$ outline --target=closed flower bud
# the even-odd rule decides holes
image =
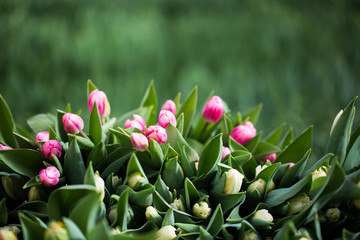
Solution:
[[[208,122],[212,122],[214,123],[219,121],[222,116],[224,107],[223,104],[222,100],[221,98],[217,96],[213,96],[213,97],[209,99],[204,108],[202,114],[203,118]]]
[[[16,199],[16,198],[13,191],[13,184],[11,179],[10,176],[1,176],[1,179],[3,187],[7,195],[13,199],[17,200]]]
[[[133,148],[139,151],[144,151],[148,148],[149,144],[149,142],[145,135],[144,135],[140,133],[132,133],[130,137]]]
[[[39,190],[37,187],[31,187],[28,193],[28,196],[29,202],[34,201],[36,201],[40,199]]]
[[[127,119],[125,123],[125,129],[133,127],[139,129],[139,130],[144,132],[146,127],[146,125],[145,121],[140,115],[134,114],[133,115],[134,120]]]
[[[17,238],[15,234],[7,228],[5,227],[1,227],[0,230],[0,240],[17,240]]]
[[[170,111],[165,110],[161,110],[159,114],[159,120],[158,124],[165,129],[170,122],[173,126],[176,126],[177,122],[175,115]]]
[[[132,173],[128,178],[128,185],[130,188],[135,189],[137,188],[137,185],[140,185],[146,181],[146,179],[138,172],[134,172],[136,173]]]
[[[99,175],[98,171],[96,171],[95,176],[94,174],[96,189],[98,193],[99,191],[100,195],[100,200],[102,201],[104,199],[105,195],[105,191],[104,186],[105,186],[104,181]]]
[[[224,147],[223,145],[222,150],[223,148],[222,155],[222,159],[223,159],[232,152],[231,151],[228,147]]]
[[[272,163],[275,161],[277,156],[276,157],[276,153],[271,153],[271,154],[264,156],[262,159],[262,160],[265,164],[267,161],[268,160]]]
[[[263,179],[259,178],[259,179],[255,181],[248,186],[247,191],[249,192],[257,190],[258,191],[262,194],[264,194],[266,186],[266,182]]]
[[[295,164],[291,162],[287,163],[284,164],[289,166],[289,168],[290,168],[294,166]]]
[[[108,216],[107,216],[110,222],[111,223],[115,221],[117,217],[117,204],[115,204],[111,206],[110,209]]]
[[[273,222],[273,216],[269,213],[267,209],[262,209],[257,211],[256,211],[254,215],[253,214],[253,218],[255,218],[268,222]]]
[[[269,185],[267,193],[268,192],[269,192],[275,189],[275,184],[272,180]]]
[[[166,110],[172,112],[175,116],[176,114],[176,104],[171,100],[167,100],[162,106],[161,110]]]
[[[176,237],[176,229],[172,226],[171,225],[167,225],[158,230],[155,237],[155,240],[170,240]]]
[[[343,110],[340,110],[338,114],[336,116],[334,120],[330,131],[330,136],[332,133],[334,128],[337,123],[343,112]]]
[[[241,144],[244,144],[251,139],[256,136],[256,130],[253,125],[250,121],[248,121],[244,124],[246,125],[239,125],[233,129],[231,133],[231,137],[237,142]]]
[[[41,150],[43,156],[48,159],[53,160],[53,154],[58,158],[60,158],[61,154],[61,150],[62,148],[60,142],[59,142],[56,140],[49,140],[42,145]]]
[[[46,186],[55,186],[58,182],[59,181],[60,173],[56,167],[51,166],[44,169],[42,169],[39,174],[39,179],[42,184]]]
[[[49,132],[45,131],[41,132],[38,132],[36,136],[36,144],[38,144],[40,142],[45,142],[49,140]]]
[[[152,139],[156,141],[160,144],[162,144],[166,142],[167,140],[167,133],[165,129],[163,127],[159,126],[150,126],[146,131],[146,136],[150,143],[151,139]]]
[[[109,102],[108,101],[106,94],[102,91],[99,91],[97,88],[90,93],[88,101],[88,107],[90,112],[92,111],[94,104],[95,101],[101,118],[105,118],[109,116],[111,111]]]
[[[47,240],[69,240],[69,237],[68,232],[63,222],[53,222],[45,232],[44,235],[44,239]]]
[[[211,213],[211,209],[208,205],[208,203],[204,201],[200,201],[199,203],[195,203],[193,206],[192,210],[194,215],[199,218],[203,219],[207,219],[210,215]]]
[[[155,216],[155,215],[159,215],[156,209],[152,206],[148,206],[146,209],[145,214],[145,216],[148,221],[152,219],[151,218]]]
[[[237,170],[235,169],[231,169],[226,172],[225,171],[226,178],[226,182],[225,187],[223,191],[224,194],[234,194],[239,192],[241,188],[244,176]]]
[[[338,221],[340,219],[341,215],[341,210],[340,212],[339,208],[330,208],[326,210],[325,214],[326,218],[327,218],[331,221]]]
[[[185,212],[186,211],[184,206],[181,200],[179,199],[175,199],[173,203],[170,204],[170,206],[174,209]]]
[[[79,116],[75,114],[71,113],[65,113],[62,118],[63,123],[64,127],[64,130],[68,133],[74,134],[78,134],[84,127],[84,123],[83,119]]]
[[[260,239],[259,236],[254,230],[250,229],[251,230],[247,230],[244,234],[244,236],[243,240],[258,240]]]
[[[14,148],[7,146],[0,144],[0,150],[10,150]]]
[[[313,181],[318,178],[321,177],[326,177],[327,175],[327,167],[323,166],[313,172],[312,175],[312,179]]]
[[[120,180],[118,176],[116,174],[114,177],[113,175],[112,181],[114,186],[116,187],[118,184]]]
[[[258,165],[255,169],[255,177],[259,175],[258,174],[266,168],[269,166],[265,165]]]
[[[304,194],[302,195],[298,195],[294,197],[289,200],[288,199],[289,210],[287,214],[287,215],[291,215],[297,213],[301,211],[307,206],[308,206],[310,202],[310,198]]]

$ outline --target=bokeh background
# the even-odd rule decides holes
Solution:
[[[70,102],[74,110],[83,109],[83,116],[87,118],[86,82],[89,78],[102,90],[107,93],[112,109],[112,116],[118,116],[138,106],[149,81],[154,78],[160,103],[182,91],[184,98],[195,85],[199,85],[199,108],[212,90],[224,99],[233,111],[245,112],[260,103],[264,104],[263,111],[257,127],[266,134],[283,122],[287,122],[287,127],[293,126],[297,136],[309,125],[314,124],[314,139],[316,151],[322,154],[334,116],[354,97],[360,94],[360,2],[340,0],[311,0],[299,1],[279,0],[267,1],[253,0],[243,1],[235,0],[219,1],[215,0],[95,1],[34,1],[0,0],[0,92],[6,100],[16,121],[24,125],[30,116],[44,112],[55,112],[56,107],[64,110],[66,103]],[[359,113],[355,122],[359,123]]]

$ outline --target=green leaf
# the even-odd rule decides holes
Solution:
[[[272,132],[266,137],[265,141],[270,144],[275,145],[279,142],[283,129],[286,124],[287,123],[284,123],[282,124],[276,129]]]
[[[67,151],[64,158],[64,173],[67,179],[70,184],[82,184],[84,179],[85,173],[85,167],[81,152],[76,140],[76,138],[73,138]]]
[[[213,236],[208,232],[201,226],[199,227],[200,233],[200,235],[199,236],[201,240],[213,240]]]
[[[360,136],[359,136],[352,146],[346,157],[344,161],[343,168],[345,172],[349,172],[350,171],[356,167],[360,165]]]
[[[91,112],[90,119],[89,134],[91,139],[96,146],[102,139],[102,135],[103,135],[101,119],[98,108],[94,107]],[[96,100],[94,103],[94,106],[96,106]]]
[[[106,220],[104,218],[103,220],[96,224],[96,226],[92,229],[90,231],[87,236],[89,240],[100,240],[98,239],[105,240],[111,240],[112,238],[112,236],[110,234],[109,227]]]
[[[344,228],[342,231],[342,239],[345,240],[355,240],[359,239],[360,233],[360,232],[354,233],[351,232]]]
[[[2,137],[7,145],[8,145],[14,148],[16,147],[16,142],[13,133],[15,131],[15,127],[11,112],[7,104],[3,98],[1,94],[0,95],[0,137],[2,134]]]
[[[87,98],[89,98],[89,96],[92,91],[97,89],[97,88],[93,82],[89,79],[88,78],[87,85]]]
[[[105,162],[105,160],[108,164],[108,165],[105,170],[101,173],[101,177],[105,178],[111,174],[111,173],[115,173],[120,170],[129,159],[134,153],[135,152],[131,149],[126,149],[127,153],[123,156],[117,159],[114,159],[114,161],[109,161],[112,160],[113,160],[112,155],[113,153],[109,155],[103,162]],[[123,153],[124,151],[124,149],[120,149]],[[118,152],[114,152],[114,154],[120,152],[119,150]]]
[[[161,148],[161,147],[158,142],[152,139],[151,140],[149,150],[151,155],[151,159],[150,157],[151,162],[150,166],[154,168],[155,169],[160,169],[161,166],[163,162],[164,156],[163,152]]]
[[[31,178],[32,177],[38,175],[39,171],[44,168],[43,167],[43,163],[42,163],[44,159],[41,153],[37,151],[24,149],[14,149],[10,150],[0,150],[0,160],[2,160],[5,164],[18,173]]]
[[[281,151],[282,150],[275,145],[271,144],[267,142],[261,141],[259,141],[257,146],[253,154],[256,159],[260,159],[269,154],[273,153],[277,153]]]
[[[86,184],[96,187],[94,171],[92,166],[92,162],[90,162],[86,171],[84,179],[84,184]]]
[[[92,162],[95,168],[96,168],[101,161],[106,157],[106,149],[104,144],[102,140],[101,142],[96,145],[94,149],[90,152],[87,162],[88,165],[90,161],[91,162]]]
[[[45,114],[38,114],[26,120],[30,128],[32,129],[34,133],[37,133],[43,131],[48,131],[48,127],[50,126],[53,128],[55,128],[55,124],[56,118],[57,117],[52,114],[49,113]]]
[[[234,194],[224,194],[213,191],[211,191],[211,196],[213,197],[212,199],[217,203],[221,203],[222,209],[222,210],[225,214],[231,209],[235,206],[239,204],[241,205],[245,200],[246,194],[246,192],[241,192]]]
[[[177,119],[177,123],[176,127],[183,136],[184,128],[184,115],[182,112],[179,117]]]
[[[94,144],[90,139],[75,135],[69,134],[67,135],[70,136],[74,136],[76,139],[80,148],[84,150],[91,151],[95,146]]]
[[[11,218],[15,218],[17,217],[19,212],[26,212],[38,217],[48,217],[48,205],[46,202],[40,201],[33,201],[31,202],[25,202],[21,204],[9,213],[9,219]]]
[[[188,210],[189,210],[193,209],[191,207],[200,199],[200,195],[198,191],[191,181],[187,178],[186,178],[184,183],[185,187],[185,188],[186,206]]]
[[[147,184],[144,185],[141,190],[137,191],[135,191],[132,189],[128,187],[129,191],[129,203],[136,206],[143,208],[145,208],[148,206],[152,205],[153,201],[153,194],[155,190],[155,189],[152,185],[147,183]]]
[[[360,199],[360,189],[357,183],[360,179],[360,169],[348,175],[346,175],[345,182],[342,187],[337,193],[332,196],[329,202],[330,205],[334,205],[341,202],[353,200]]]
[[[215,237],[220,231],[224,223],[223,214],[221,207],[221,204],[218,204],[218,205],[214,212],[206,229],[211,235]]]
[[[192,121],[194,117],[196,109],[197,101],[198,87],[196,85],[190,94],[189,94],[183,103],[179,111],[178,110],[178,114],[179,116],[182,112],[184,115],[184,136],[188,136],[187,135],[190,129]]]
[[[37,147],[31,140],[15,132],[13,132],[14,136],[18,146],[20,147],[18,148],[34,149],[38,148]]]
[[[117,207],[117,218],[116,222],[119,226],[120,230],[123,231],[127,230],[128,218],[129,213],[128,210],[128,200],[129,192],[130,191],[126,190],[120,195],[120,199],[118,200]]]
[[[284,149],[292,142],[293,138],[293,130],[294,129],[290,128],[287,133],[286,133],[284,137],[281,141],[281,144],[280,145],[282,150]]]
[[[229,147],[231,151],[231,152],[239,150],[243,151],[247,151],[248,153],[248,149],[246,148],[242,145],[237,142],[230,136],[229,139]]]
[[[19,216],[20,222],[22,226],[22,230],[24,239],[31,240],[37,240],[44,239],[44,233],[46,229],[38,223],[32,220],[23,213],[19,212]]]
[[[162,227],[169,225],[173,225],[175,222],[173,209],[171,208],[169,208],[166,213],[163,220],[161,228]]]
[[[280,154],[275,161],[276,162],[286,163],[291,162],[295,163],[299,161],[302,157],[312,146],[312,131],[313,127],[311,126],[308,128],[298,137],[289,145],[288,145],[284,151],[280,153]]]
[[[39,178],[38,174],[37,176],[35,176],[29,180],[25,185],[24,183],[23,189],[26,189],[34,186],[38,186],[42,185],[42,184],[39,179]]]
[[[79,228],[71,219],[64,217],[63,216],[63,221],[67,229],[69,237],[69,239],[74,240],[72,239],[81,240],[86,240],[86,238]]]
[[[66,142],[68,140],[67,133],[64,128],[64,127],[62,119],[63,115],[67,112],[62,111],[58,109],[57,111],[56,122],[55,129],[57,133],[57,136],[59,136],[61,140],[61,141]],[[52,125],[51,127],[53,128]]]
[[[204,148],[204,149],[200,157],[199,162],[197,176],[199,178],[204,178],[210,172],[215,168],[217,163],[220,162],[222,154],[222,145],[223,147],[222,138],[222,134],[220,134],[211,139],[210,141]]]
[[[160,175],[158,175],[158,178],[154,185],[155,189],[164,199],[167,203],[171,203],[172,199],[171,193],[169,191],[166,185],[163,180],[162,180]]]
[[[250,120],[255,126],[257,122],[257,121],[262,109],[263,104],[261,102],[260,104],[255,107],[255,108],[251,110],[243,116],[243,119],[249,118],[249,122]]]
[[[3,198],[0,202],[0,226],[2,226],[6,225],[8,217],[6,206],[6,198]]]
[[[184,174],[178,162],[178,157],[175,157],[165,161],[162,172],[162,178],[165,183],[170,189],[170,191],[181,188],[183,185]]]
[[[195,172],[193,167],[195,164],[195,162],[190,162],[187,157],[185,149],[185,146],[184,146],[181,152],[181,161],[180,163],[183,170],[184,174],[185,177],[189,177],[190,178],[195,176]]]
[[[150,125],[154,124],[155,122],[156,113],[157,109],[157,104],[158,104],[156,92],[154,85],[154,81],[152,80],[149,85],[147,89],[141,102],[140,107],[146,107],[153,106],[153,108],[149,117],[147,124]]]

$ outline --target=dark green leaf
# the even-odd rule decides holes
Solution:
[[[162,172],[162,178],[165,183],[170,189],[170,191],[181,188],[183,185],[184,174],[178,162],[178,157],[175,157],[165,161]]]
[[[140,107],[146,107],[153,106],[151,113],[147,122],[147,124],[152,125],[155,123],[155,120],[157,108],[157,103],[158,105],[156,91],[154,85],[154,81],[152,80],[149,85],[147,89],[141,102]]]
[[[284,127],[286,124],[284,123],[282,124],[276,129],[267,136],[265,140],[266,142],[273,145],[277,145],[278,141],[279,142],[281,135],[282,132]]]
[[[103,135],[101,119],[98,108],[94,107],[91,112],[90,119],[89,134],[91,139],[96,146],[102,139],[102,133]],[[96,106],[96,102],[94,102],[94,105]]]
[[[201,226],[199,227],[200,233],[199,238],[202,240],[213,240],[213,236],[208,232]]]
[[[94,171],[92,166],[92,162],[90,162],[87,169],[85,173],[84,182],[84,184],[92,185],[92,186],[96,187]]]
[[[222,145],[223,147],[222,140],[222,135],[220,134],[216,136],[205,146],[203,151],[200,157],[198,168],[197,177],[200,178],[204,178],[210,172],[215,168],[217,163],[220,162],[222,154]]]
[[[0,202],[0,226],[2,226],[6,225],[8,217],[6,205],[6,198],[3,198]]]
[[[48,131],[48,127],[50,126],[53,128],[55,128],[56,116],[53,115],[49,113],[45,114],[38,114],[26,120],[30,128],[32,129],[34,133],[37,133],[43,131]]]
[[[150,166],[154,168],[155,169],[160,169],[161,166],[164,158],[164,155],[162,150],[161,147],[158,142],[152,139],[151,140],[149,149],[151,156],[151,162]]]
[[[9,216],[14,217],[16,217],[17,216],[19,212],[25,212],[33,214],[34,216],[41,217],[48,217],[48,205],[46,202],[40,201],[32,201],[30,202],[25,202],[21,204],[9,213]]]
[[[100,240],[98,239],[105,240],[111,240],[112,238],[110,234],[109,227],[106,221],[106,220],[103,219],[103,220],[96,224],[96,226],[92,229],[90,229],[90,231],[87,237],[90,240]]]
[[[86,240],[86,238],[79,228],[71,219],[64,217],[63,216],[63,221],[67,229],[69,235],[69,239],[74,240]]]
[[[196,109],[197,101],[197,86],[195,86],[191,93],[190,93],[182,104],[182,105],[179,111],[178,110],[178,114],[179,116],[182,112],[184,115],[184,131],[183,133],[186,137],[190,129],[192,121],[194,117]]]
[[[67,179],[70,184],[82,184],[84,179],[85,171],[85,167],[81,152],[76,140],[76,138],[73,138],[67,151],[64,158],[64,173]]]
[[[119,226],[120,230],[123,231],[127,230],[128,218],[129,213],[128,210],[128,200],[129,192],[130,191],[126,190],[120,195],[120,199],[118,200],[117,207],[117,218],[116,222]]]
[[[211,194],[213,197],[213,198],[217,203],[221,203],[222,209],[222,211],[226,214],[228,210],[232,209],[235,206],[239,204],[241,205],[245,200],[246,194],[246,192],[241,192],[234,194],[224,194],[216,192],[211,192]]]
[[[20,148],[32,149],[36,149],[37,147],[31,140],[17,133],[13,132],[15,138],[18,146]]]
[[[95,146],[94,144],[90,139],[75,135],[69,134],[67,135],[70,136],[75,136],[76,139],[80,148],[84,150],[91,151]],[[98,143],[99,144],[101,141]]]
[[[211,235],[215,237],[220,231],[224,223],[223,214],[221,207],[221,204],[218,204],[218,205],[214,212],[206,229]]]
[[[39,179],[39,178],[38,174],[37,176],[35,176],[28,181],[23,187],[23,189],[30,188],[30,187],[42,185],[42,184]]]
[[[171,208],[169,208],[166,213],[163,220],[162,225],[162,227],[169,225],[173,225],[175,222],[173,209]]]
[[[343,168],[345,172],[348,172],[356,167],[360,165],[360,136],[359,136],[352,146],[346,157],[344,161]]]
[[[281,144],[280,145],[282,150],[284,149],[292,142],[293,138],[293,130],[294,129],[290,128],[284,137],[281,141]]]
[[[57,133],[57,137],[58,135],[62,141],[65,142],[68,140],[67,133],[64,128],[64,127],[63,123],[62,118],[65,113],[65,112],[58,109],[57,112],[56,122],[55,129]],[[50,125],[50,127],[54,129],[55,128]]]
[[[22,226],[22,230],[24,239],[31,240],[39,240],[44,239],[44,233],[46,229],[38,223],[32,220],[23,213],[19,212],[19,216],[20,222]]]
[[[104,144],[101,140],[101,142],[97,144],[95,148],[90,152],[87,162],[88,165],[90,161],[93,163],[95,168],[96,168],[101,161],[106,157],[106,149]]]
[[[6,144],[14,148],[16,147],[16,142],[13,133],[15,129],[15,127],[11,112],[7,104],[3,98],[1,94],[0,97],[0,132]]]
[[[185,187],[185,188],[186,206],[188,210],[189,210],[193,209],[191,207],[200,199],[200,195],[198,191],[191,181],[187,178],[186,178],[184,183]]]

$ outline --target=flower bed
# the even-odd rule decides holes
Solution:
[[[174,100],[167,100],[159,111],[155,87],[150,84],[138,108],[117,118],[110,117],[110,105],[104,92],[98,90],[92,82],[88,81],[87,91],[90,120],[88,124],[67,105],[66,111],[57,110],[55,114],[39,114],[27,120],[32,132],[28,132],[14,123],[6,102],[0,96],[0,172],[1,180],[0,193],[2,197],[0,204],[0,239],[227,239],[357,239],[360,235],[360,171],[358,167],[360,159],[360,127],[352,132],[352,124],[355,113],[355,98],[335,119],[330,134],[326,153],[320,160],[311,157],[312,137],[312,126],[294,139],[292,128],[283,134],[284,124],[265,136],[255,128],[261,109],[261,104],[246,114],[231,112],[219,96],[210,96],[199,114],[196,110],[197,102],[197,87],[183,100],[177,95]],[[83,131],[87,124],[88,132]]]

